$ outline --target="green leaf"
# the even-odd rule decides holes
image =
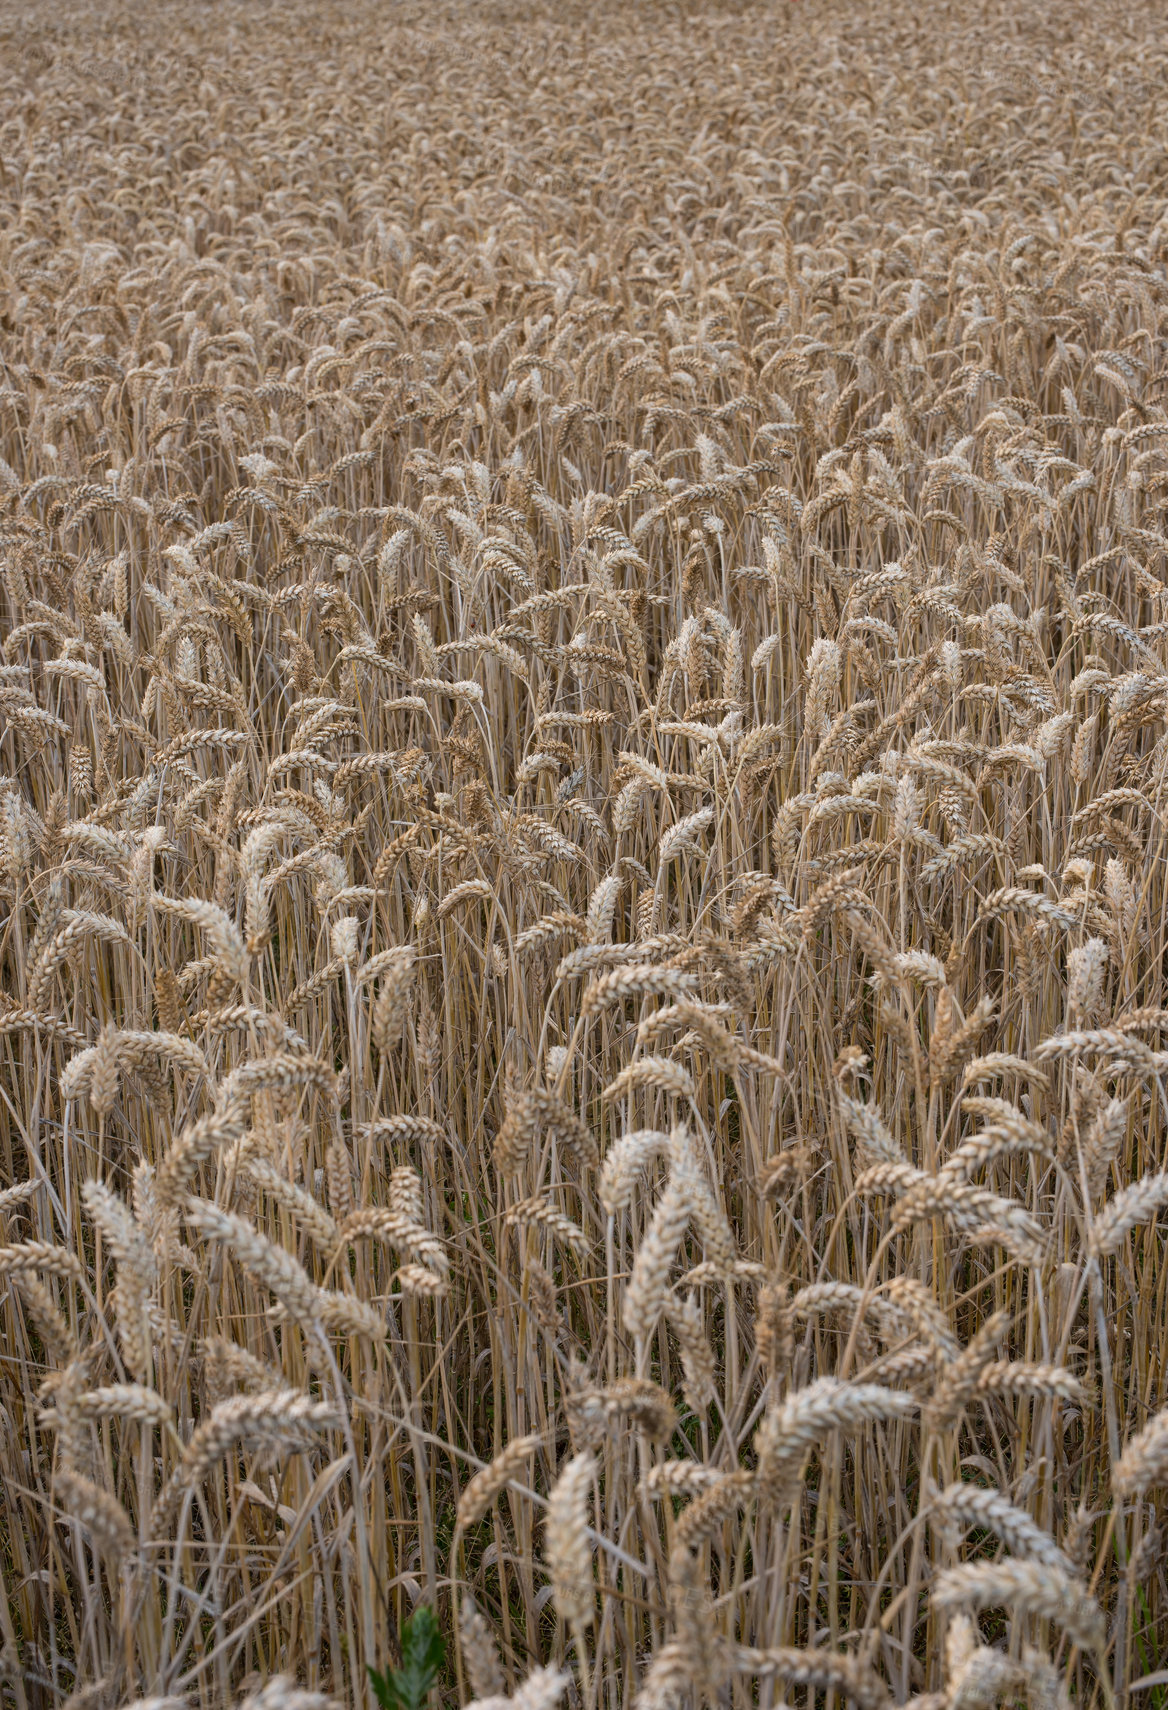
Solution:
[[[432,1611],[424,1606],[418,1608],[402,1629],[403,1668],[400,1672],[400,1690],[408,1710],[420,1710],[435,1683],[445,1655],[445,1642]]]
[[[428,1607],[420,1606],[403,1625],[400,1636],[402,1666],[383,1675],[369,1666],[368,1672],[375,1694],[383,1710],[423,1710],[444,1660],[445,1643],[433,1613]]]
[[[374,1692],[383,1710],[401,1710],[401,1704],[393,1681],[396,1671],[392,1671],[389,1677],[381,1674],[370,1665],[366,1666]]]

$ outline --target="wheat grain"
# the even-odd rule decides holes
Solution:
[[[1017,1614],[1034,1614],[1057,1622],[1074,1642],[1087,1649],[1098,1649],[1104,1642],[1105,1626],[1097,1603],[1065,1573],[1044,1563],[1005,1560],[994,1563],[978,1563],[943,1569],[936,1578],[932,1596],[936,1607],[946,1609],[967,1605],[977,1609],[1004,1604]]]
[[[1045,1564],[1071,1577],[1073,1573],[1072,1565],[1053,1539],[1024,1512],[1013,1505],[1001,1492],[962,1481],[946,1486],[936,1497],[936,1508],[946,1521],[956,1521],[966,1529],[977,1527],[993,1530],[1014,1553]]]
[[[588,1500],[597,1472],[597,1465],[592,1453],[585,1451],[573,1457],[561,1471],[550,1492],[545,1523],[546,1552],[556,1607],[562,1619],[577,1629],[591,1625],[595,1612],[595,1595],[592,1572],[591,1547],[587,1534]]]
[[[1139,1494],[1168,1477],[1168,1410],[1157,1415],[1125,1445],[1122,1454],[1115,1464],[1112,1474],[1113,1487],[1119,1495]]]
[[[433,1700],[615,1709],[826,1699],[937,1710],[1108,1705],[1141,1690],[1166,1613],[1158,1528],[1166,1122],[1165,797],[1168,775],[1163,30],[1157,7],[958,0],[925,16],[897,6],[401,5],[165,0],[134,14],[26,0],[0,53],[0,918],[0,1524],[11,1571],[1,1667],[13,1704],[360,1707],[419,1603],[453,1634]]]
[[[477,1473],[463,1489],[458,1506],[458,1524],[461,1529],[471,1526],[485,1513],[498,1495],[527,1463],[539,1445],[539,1438],[532,1435],[515,1439],[487,1466]]]

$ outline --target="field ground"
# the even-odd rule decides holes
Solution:
[[[1168,1253],[1165,779],[1168,762],[1168,47],[1161,5],[1014,0],[743,5],[47,4],[0,8],[0,1702],[5,1710],[365,1706],[412,1610],[433,1609],[447,1650],[430,1703],[605,1710],[1162,1707],[1168,1675]]]

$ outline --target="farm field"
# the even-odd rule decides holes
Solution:
[[[1157,5],[779,0],[767,5],[166,1],[150,6],[0,4],[0,1704],[4,1710],[326,1710],[327,1705],[538,1710],[1162,1709],[1168,1684],[1168,341],[1168,41]]]

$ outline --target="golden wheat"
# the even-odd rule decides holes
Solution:
[[[313,1710],[366,1704],[414,1606],[431,1605],[447,1641],[442,1703],[586,1710],[919,1705],[921,1710],[1157,1704],[1168,1664],[1168,1097],[1168,216],[1168,52],[1155,6],[991,0],[600,4],[525,2],[31,4],[0,10],[0,1689],[11,1710]]]

